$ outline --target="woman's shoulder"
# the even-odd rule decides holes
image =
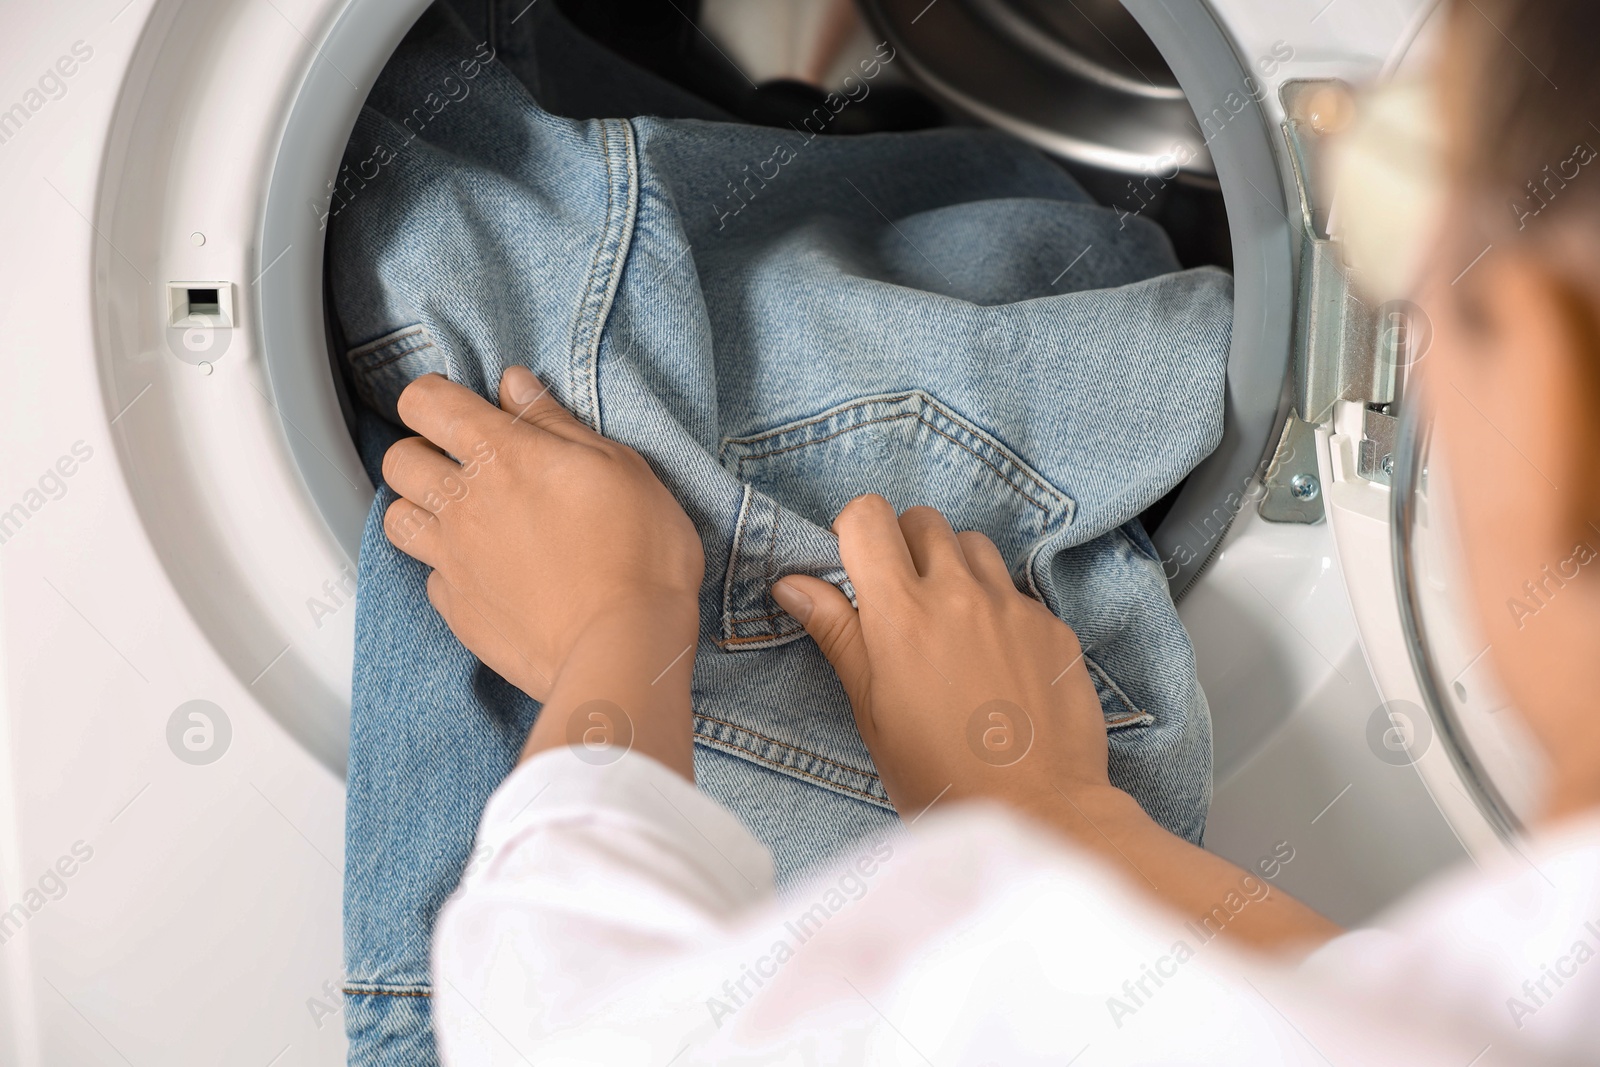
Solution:
[[[1502,854],[1484,857],[1425,884],[1367,928],[1335,939],[1306,960],[1301,972],[1318,985],[1355,988],[1376,999],[1397,997],[1416,1011],[1471,1021],[1503,1043],[1516,1043],[1541,1056],[1582,1058],[1600,1042],[1600,931],[1600,813],[1589,813],[1507,845]]]

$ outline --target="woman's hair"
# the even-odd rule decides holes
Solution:
[[[1455,117],[1455,159],[1451,160],[1469,214],[1483,218],[1460,219],[1458,239],[1467,242],[1456,250],[1464,262],[1483,241],[1524,240],[1534,242],[1553,263],[1582,257],[1580,269],[1552,275],[1569,329],[1585,353],[1578,366],[1590,409],[1600,408],[1600,309],[1593,280],[1600,271],[1600,30],[1600,0],[1453,0],[1452,37],[1459,50],[1447,66],[1446,90],[1457,98],[1444,101]],[[1590,478],[1587,487],[1570,493],[1573,529],[1586,538],[1600,514],[1600,480]],[[1584,418],[1585,455],[1600,455],[1600,420]],[[1458,291],[1458,299],[1471,303],[1471,284]]]
[[[1456,67],[1453,91],[1465,98],[1449,102],[1464,126],[1459,144],[1466,157],[1456,162],[1474,192],[1505,204],[1505,219],[1516,232],[1527,232],[1600,204],[1600,20],[1600,3],[1595,0],[1454,0],[1455,37],[1465,48]]]

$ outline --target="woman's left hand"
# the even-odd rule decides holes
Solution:
[[[502,376],[498,409],[464,387],[433,374],[417,379],[401,393],[397,407],[403,422],[423,435],[398,441],[383,458],[383,478],[401,497],[385,514],[385,532],[396,546],[434,569],[427,584],[429,599],[461,642],[487,665],[536,699],[563,706],[602,698],[622,706],[637,728],[641,712],[681,686],[685,709],[698,625],[698,594],[704,567],[700,538],[687,515],[638,453],[589,429],[564,410],[526,367],[511,367]],[[665,670],[667,675],[641,693],[635,675],[647,682]],[[549,733],[545,714],[535,734]],[[681,749],[690,751],[686,725]]]

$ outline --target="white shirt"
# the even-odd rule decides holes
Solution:
[[[908,833],[862,845],[833,870],[780,897],[774,892],[771,857],[735,817],[670,770],[637,752],[596,768],[564,749],[545,752],[516,769],[485,807],[472,862],[435,927],[433,1019],[445,1064],[750,1064],[1063,1065],[1134,1064],[1526,1064],[1595,1062],[1600,1052],[1600,822],[1590,821],[1530,846],[1500,867],[1451,876],[1415,895],[1378,929],[1342,935],[1293,969],[1236,954],[1201,927],[1167,915],[1133,886],[1052,835],[987,806],[937,808]],[[1241,891],[1218,902],[1235,913],[1260,898]]]

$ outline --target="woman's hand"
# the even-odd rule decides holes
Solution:
[[[772,589],[775,600],[804,624],[836,670],[851,701],[859,728],[895,806],[909,818],[941,797],[992,797],[1032,811],[1060,807],[1065,793],[1110,788],[1107,776],[1107,742],[1101,709],[1075,634],[1043,605],[1017,591],[997,547],[979,532],[956,533],[938,510],[916,507],[898,517],[884,497],[872,495],[853,500],[834,521],[843,561],[856,590],[860,611],[830,584],[805,576],[786,577]]]
[[[501,379],[499,408],[436,374],[416,379],[401,393],[397,408],[404,423],[422,435],[397,442],[384,457],[383,478],[401,497],[385,514],[385,532],[396,546],[434,569],[426,585],[430,601],[466,647],[507,680],[546,704],[527,751],[596,737],[587,720],[568,738],[562,715],[592,700],[608,701],[609,741],[643,744],[659,705],[673,706],[658,757],[689,774],[688,683],[698,627],[697,599],[704,565],[700,539],[685,513],[639,454],[590,430],[559,405],[528,369],[512,366]]]
[[[940,512],[916,507],[897,517],[886,499],[868,495],[851,502],[834,521],[843,561],[857,593],[859,612],[838,589],[813,577],[789,576],[773,586],[773,598],[802,623],[835,668],[850,699],[858,726],[897,810],[911,820],[943,798],[989,798],[1026,812],[1093,852],[1190,920],[1203,923],[1230,894],[1249,893],[1251,908],[1226,922],[1227,937],[1260,946],[1304,949],[1339,933],[1337,927],[1285,893],[1163,829],[1146,815],[1130,795],[1110,785],[1107,772],[1108,745],[1101,708],[1074,632],[1046,609],[1017,590],[996,547],[978,532],[955,533]]]

